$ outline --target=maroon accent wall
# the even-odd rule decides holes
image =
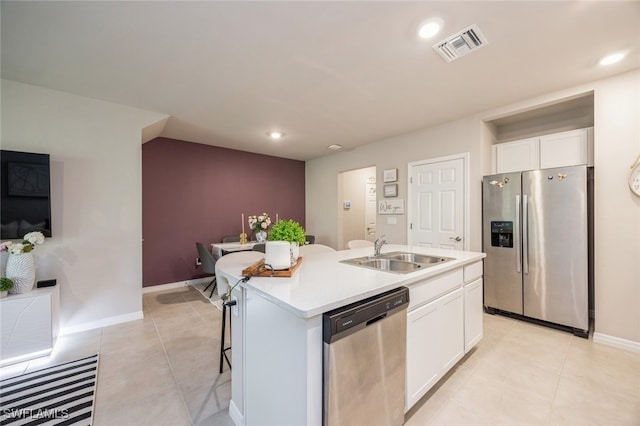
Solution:
[[[238,235],[241,231],[241,214],[245,213],[245,232],[251,233],[246,222],[247,216],[266,212],[275,220],[276,212],[281,219],[295,219],[304,227],[305,211],[305,165],[303,161],[292,160],[165,138],[158,138],[142,145],[143,285],[145,287],[188,280],[203,272],[194,265],[197,255],[195,242],[203,242],[209,249],[212,242],[220,242],[223,236]]]

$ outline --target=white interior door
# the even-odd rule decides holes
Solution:
[[[466,165],[468,161],[466,155],[453,158],[437,159],[409,164],[410,187],[409,226],[409,244],[427,247],[463,250],[465,237]]]

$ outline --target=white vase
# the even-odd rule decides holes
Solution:
[[[265,249],[265,264],[270,265],[275,270],[282,270],[289,269],[291,265],[290,262],[291,252],[290,247],[290,243],[285,241],[267,241]]]
[[[267,236],[267,232],[263,230],[260,230],[256,232],[255,236],[258,243],[265,243],[266,241]]]
[[[35,265],[33,256],[31,252],[27,253],[15,254],[10,254],[7,261],[6,270],[6,276],[12,280],[14,284],[13,288],[9,290],[9,294],[20,294],[30,292],[33,288],[35,280]]]
[[[299,244],[296,242],[291,242],[290,246],[291,260],[291,266],[294,266],[297,262],[299,255]]]

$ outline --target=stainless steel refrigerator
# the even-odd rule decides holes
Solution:
[[[484,262],[484,303],[489,313],[497,310],[520,315],[524,317],[571,329],[575,334],[587,337],[589,328],[589,311],[590,207],[591,203],[590,186],[591,169],[584,166],[568,167],[492,175],[483,178],[483,250],[487,255]]]

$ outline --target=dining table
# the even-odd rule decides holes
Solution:
[[[259,242],[256,241],[249,241],[245,244],[241,244],[240,242],[218,243],[212,243],[212,252],[214,259],[218,259],[224,255],[229,253],[243,251],[248,251],[252,250],[254,246]]]

